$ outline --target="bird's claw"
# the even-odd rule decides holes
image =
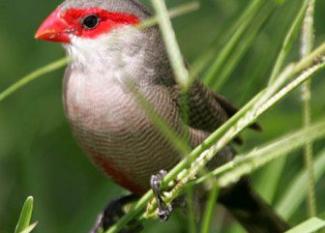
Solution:
[[[110,227],[116,223],[125,213],[123,210],[123,207],[128,204],[138,199],[137,198],[136,196],[131,194],[132,195],[125,196],[110,202],[102,213],[98,215],[95,225],[89,233],[97,233],[105,231]],[[126,229],[121,230],[120,233],[131,233],[140,232],[143,228],[143,227],[139,222],[135,221],[131,221],[125,228]]]
[[[162,170],[158,172],[160,173],[151,176],[150,184],[155,196],[157,202],[158,210],[158,214],[159,218],[163,221],[167,221],[172,212],[173,209],[172,206],[165,203],[162,198],[161,185],[161,183],[164,177],[165,177],[167,173],[165,170]]]
[[[173,209],[171,205],[166,205],[165,202],[163,206],[162,204],[159,208],[158,206],[158,214],[159,218],[163,221],[167,221],[172,212]]]

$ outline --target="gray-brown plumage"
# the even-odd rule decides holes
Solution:
[[[135,19],[140,21],[149,17],[150,13],[143,5],[134,0],[67,0],[58,8],[58,12],[53,17],[60,22],[50,26],[62,31],[51,35],[45,34],[49,31],[38,32],[37,38],[64,42],[64,47],[72,58],[72,62],[66,72],[64,83],[64,102],[66,115],[70,123],[77,140],[93,162],[118,183],[136,194],[141,194],[150,188],[149,183],[150,177],[162,169],[169,170],[180,161],[181,156],[150,119],[135,96],[135,92],[141,94],[153,107],[156,113],[167,122],[170,127],[180,135],[188,131],[190,144],[193,148],[199,144],[212,132],[225,122],[237,111],[231,104],[222,97],[209,90],[198,81],[193,84],[188,94],[188,118],[185,122],[181,114],[180,101],[180,93],[173,74],[158,27],[152,27],[142,30],[134,26]],[[219,198],[226,205],[231,206],[230,210],[235,213],[237,204],[238,200],[230,198],[241,198],[238,194],[242,190],[250,197],[249,185],[245,185],[246,189],[239,190],[233,187],[226,190],[227,198]],[[287,227],[272,211],[268,211],[269,218],[263,216],[263,221],[268,221],[267,227],[272,227],[268,230],[253,232],[280,232]],[[233,156],[233,150],[227,146],[216,158],[215,165],[230,160]],[[266,204],[258,199],[254,204],[255,198],[246,199],[257,206]],[[258,221],[258,215],[251,209],[248,213]],[[245,211],[244,207],[239,205],[240,210]],[[241,217],[235,214],[238,219],[245,221]],[[111,13],[116,14],[114,19]]]

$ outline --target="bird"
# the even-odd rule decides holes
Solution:
[[[139,101],[136,94],[141,95],[157,114],[177,135],[187,137],[190,147],[194,148],[204,141],[208,136],[237,112],[237,108],[224,97],[212,91],[196,78],[186,94],[187,101],[186,116],[182,113],[182,91],[177,82],[158,26],[154,25],[143,29],[137,26],[143,21],[152,17],[152,13],[144,4],[137,0],[64,0],[45,20],[38,29],[35,35],[35,39],[61,43],[71,60],[65,72],[63,84],[63,99],[64,111],[73,133],[80,146],[93,164],[99,168],[118,184],[131,192],[133,196],[139,197],[152,188],[152,177],[159,177],[162,171],[170,171],[182,158],[180,152],[160,130]],[[218,199],[243,226],[250,233],[284,232],[289,227],[253,189],[247,179],[243,179],[236,184],[222,190]],[[232,145],[227,145],[208,165],[214,168],[234,158],[235,152]],[[98,224],[106,229],[103,218]],[[256,123],[252,128],[259,129]],[[238,137],[235,142],[241,142]]]

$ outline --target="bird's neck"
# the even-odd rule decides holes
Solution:
[[[96,72],[100,71],[104,68],[106,69],[120,67],[126,64],[126,56],[128,52],[127,48],[131,50],[135,49],[131,42],[139,40],[142,36],[141,32],[136,30],[131,27],[124,27],[123,30],[114,30],[95,39],[91,39],[75,37],[71,37],[71,44],[65,46],[68,53],[72,59],[72,65],[85,70],[89,72],[96,71]],[[128,33],[128,39],[123,38],[127,35],[122,35],[123,31]],[[140,48],[134,53],[141,53]]]
[[[166,77],[158,68],[161,67],[168,67],[168,61],[164,53],[160,41],[155,41],[160,39],[159,35],[155,35],[159,32],[153,31],[150,33],[142,31],[132,26],[126,26],[122,28],[114,30],[107,34],[94,39],[88,39],[72,38],[72,44],[65,46],[65,47],[72,60],[71,69],[77,69],[91,76],[97,76],[100,74],[106,78],[115,79],[121,82],[123,82],[131,78],[133,82],[138,83],[145,79],[148,81],[153,81],[162,75]],[[166,68],[165,71],[170,72]]]

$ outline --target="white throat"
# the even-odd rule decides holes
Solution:
[[[145,39],[145,34],[138,29],[132,26],[124,26],[113,30],[94,39],[82,38],[74,36],[71,37],[71,44],[65,46],[65,48],[72,59],[72,67],[80,69],[90,73],[97,72],[106,73],[112,71],[116,72],[121,71],[127,72],[132,75],[134,70],[138,67],[143,67],[145,52],[145,46],[143,42]]]

